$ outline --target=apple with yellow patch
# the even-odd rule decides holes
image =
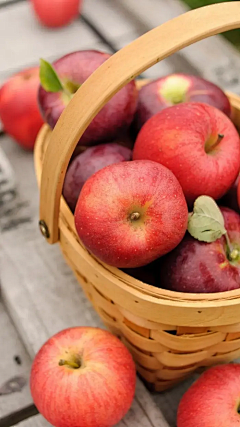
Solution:
[[[231,114],[231,106],[227,96],[225,94],[218,86],[211,82],[197,76],[178,73],[180,74],[171,74],[153,81],[142,87],[139,93],[139,98],[136,116],[136,124],[138,131],[148,119],[163,109],[183,102],[202,102],[213,106],[219,109],[229,117]]]

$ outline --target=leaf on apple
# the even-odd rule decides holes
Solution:
[[[57,92],[65,90],[56,72],[53,67],[50,63],[43,59],[40,59],[40,81],[42,86],[46,91],[51,92]]]
[[[201,196],[196,199],[194,203],[193,212],[189,215],[188,224],[188,231],[192,237],[201,241],[210,243],[218,239],[223,235],[226,235],[227,232],[224,226],[224,219],[222,214],[218,206],[215,201],[211,197],[207,196]]]

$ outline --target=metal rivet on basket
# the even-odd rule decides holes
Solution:
[[[49,238],[50,236],[48,228],[44,220],[40,220],[39,223],[39,227],[42,234],[45,238]]]

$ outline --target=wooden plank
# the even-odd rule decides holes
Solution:
[[[38,218],[38,191],[34,174],[32,156],[22,150],[6,136],[2,140],[2,146],[10,159],[15,173],[18,189],[17,199],[25,202],[24,208],[18,210],[17,215],[21,217],[22,212],[30,218],[29,222],[22,223],[2,231],[2,238],[0,243],[2,295],[5,304],[22,339],[31,357],[35,355],[42,344],[53,334],[67,327],[79,325],[98,326],[103,327],[99,318],[84,295],[75,278],[63,259],[58,246],[48,246],[40,234],[37,226]],[[138,380],[136,397],[132,408],[124,420],[122,425],[134,427],[140,426],[145,427],[168,427],[161,412],[157,407],[149,393]],[[13,209],[12,220],[16,214]],[[5,207],[8,211],[8,203],[6,202]]]
[[[195,74],[199,74],[208,79],[218,84],[226,90],[232,91],[236,93],[240,93],[240,79],[239,75],[240,61],[240,56],[238,51],[227,41],[219,36],[215,36],[197,43],[184,49],[178,54],[172,56],[175,72],[192,72]],[[149,30],[183,13],[189,9],[179,0],[138,0],[138,3],[134,0],[123,0],[117,5],[125,9],[125,13],[130,15],[132,20],[144,25],[145,31]],[[105,0],[109,2],[112,0]]]
[[[19,423],[14,425],[13,427],[47,427],[51,426],[40,414],[33,417],[27,419]]]
[[[77,20],[70,25],[59,29],[52,30],[41,26],[33,15],[29,2],[23,2],[7,8],[3,8],[0,13],[0,28],[1,50],[2,54],[0,68],[0,83],[12,73],[17,71],[22,68],[40,63],[38,58],[43,57],[49,60],[52,60],[72,51],[82,49],[92,48],[100,41],[95,34],[84,23]]]
[[[32,404],[32,401],[28,385],[29,375],[31,366],[31,362],[29,356],[26,352],[10,319],[1,301],[0,302],[0,334],[1,352],[0,375],[0,422],[3,417],[7,417],[12,413],[19,411]],[[13,389],[10,382],[12,380],[18,387],[20,391],[13,392],[9,392]]]
[[[138,2],[134,2],[134,14],[129,13],[129,9],[122,6],[121,2],[114,2],[110,0],[98,0],[97,2],[94,0],[85,0],[83,10],[84,15],[93,23],[96,28],[100,30],[103,35],[113,42],[117,49],[121,49],[121,48],[149,30],[148,26],[142,21],[135,18],[135,9],[138,8]],[[148,78],[161,76],[174,72],[173,61],[168,59],[153,67],[144,74]],[[185,63],[180,65],[186,70],[186,66]]]
[[[153,398],[157,406],[161,411],[170,427],[176,427],[177,410],[180,401],[183,395],[188,389],[194,381],[198,378],[199,374],[195,374],[183,382],[173,388],[173,389],[165,391],[164,393],[154,394]]]

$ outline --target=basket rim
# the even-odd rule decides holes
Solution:
[[[73,233],[74,237],[75,243],[81,247],[88,262],[93,268],[97,269],[101,268],[101,272],[104,276],[104,272],[111,274],[113,283],[119,287],[128,287],[128,291],[137,296],[143,295],[150,301],[157,301],[163,305],[169,305],[170,301],[172,306],[179,307],[207,309],[212,307],[217,308],[225,307],[229,306],[240,305],[240,289],[222,292],[210,293],[190,293],[178,292],[159,288],[136,279],[118,268],[107,265],[93,255],[89,253],[80,240],[75,229],[74,216],[62,195],[61,197],[59,224],[60,229],[65,226]],[[40,186],[41,170],[43,156],[52,131],[48,125],[44,124],[40,130],[37,137],[34,150],[34,159],[36,175],[39,187]],[[240,110],[240,96],[227,92],[229,98],[233,109]]]

